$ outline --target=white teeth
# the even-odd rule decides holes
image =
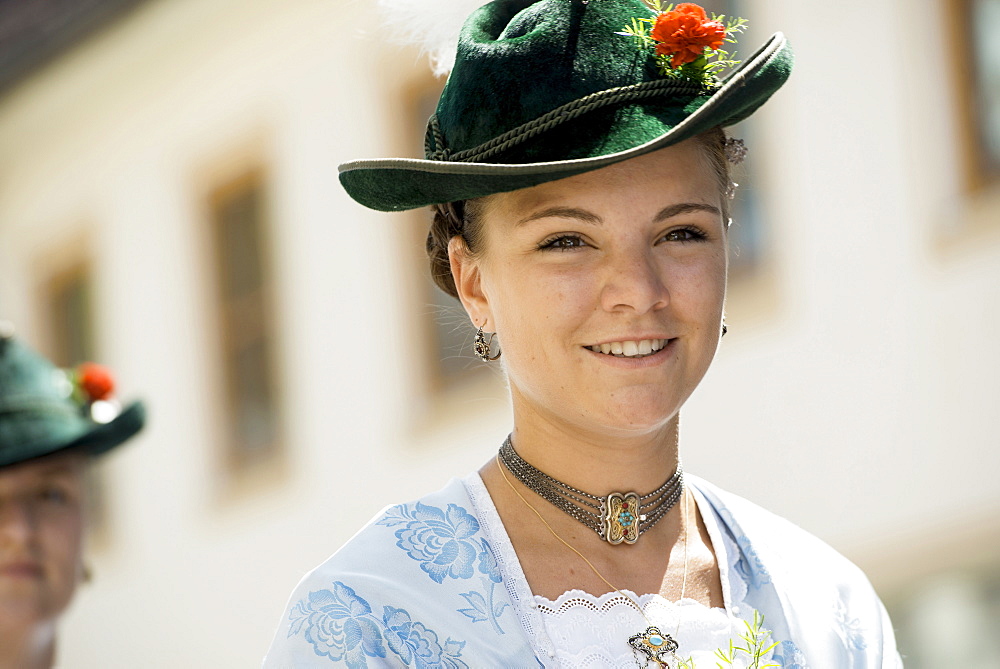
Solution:
[[[651,339],[653,340],[627,341],[605,343],[586,347],[593,351],[623,357],[641,357],[649,355],[664,348],[669,340],[667,339]]]

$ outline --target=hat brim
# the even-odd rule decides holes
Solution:
[[[748,117],[768,99],[787,79],[791,71],[793,56],[784,34],[774,34],[756,53],[728,76],[722,84],[676,125],[664,128],[631,148],[601,155],[567,160],[513,164],[457,162],[420,159],[381,159],[352,161],[339,166],[339,179],[350,196],[364,206],[381,211],[401,211],[434,204],[468,199],[525,188],[591,171],[678,143],[718,126],[732,125]]]
[[[117,416],[107,423],[93,423],[91,427],[75,438],[54,442],[41,442],[26,450],[18,451],[16,458],[0,459],[0,467],[55,454],[63,451],[76,450],[95,456],[102,454],[125,442],[141,430],[145,422],[146,413],[144,403],[137,401],[128,406]]]

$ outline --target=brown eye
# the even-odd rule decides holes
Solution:
[[[564,235],[547,241],[540,245],[540,249],[548,249],[565,250],[582,247],[586,245],[584,241],[580,237],[569,235]]]
[[[679,228],[681,229],[672,230],[665,234],[662,240],[670,242],[681,242],[696,241],[705,239],[705,234],[695,228]]]
[[[70,499],[68,493],[61,488],[53,486],[44,488],[39,491],[38,497],[41,502],[55,506],[62,506],[68,503]]]

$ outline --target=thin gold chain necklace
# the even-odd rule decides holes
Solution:
[[[676,639],[680,625],[680,611],[678,611],[678,621],[673,636],[664,633],[651,621],[637,601],[612,584],[593,564],[587,557],[561,537],[542,516],[513,485],[508,476],[498,454],[496,458],[497,467],[508,486],[537,517],[554,537],[583,560],[598,578],[635,608],[645,620],[647,624],[646,630],[631,636],[628,643],[641,667],[647,667],[651,661],[658,667],[670,667],[670,660],[680,661],[675,652],[680,647]],[[688,496],[685,490],[681,509],[682,537],[684,548],[684,564],[680,601],[685,598],[688,569]],[[643,654],[641,659],[637,653]]]

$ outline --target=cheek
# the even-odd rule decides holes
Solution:
[[[714,318],[714,313],[721,313],[726,291],[727,273],[727,259],[723,248],[718,252],[694,262],[669,264],[665,270],[667,286],[675,306],[683,306],[688,308],[692,317]]]
[[[598,304],[598,292],[594,282],[594,274],[576,271],[570,268],[555,266],[545,266],[526,268],[511,265],[498,280],[491,305],[496,324],[510,353],[509,360],[518,359],[535,360],[575,341],[573,334],[586,320]]]
[[[82,555],[83,545],[83,530],[84,522],[82,513],[79,509],[67,510],[56,518],[50,518],[43,534],[46,557],[52,570],[60,575],[61,580],[75,581],[75,576],[78,570]]]

